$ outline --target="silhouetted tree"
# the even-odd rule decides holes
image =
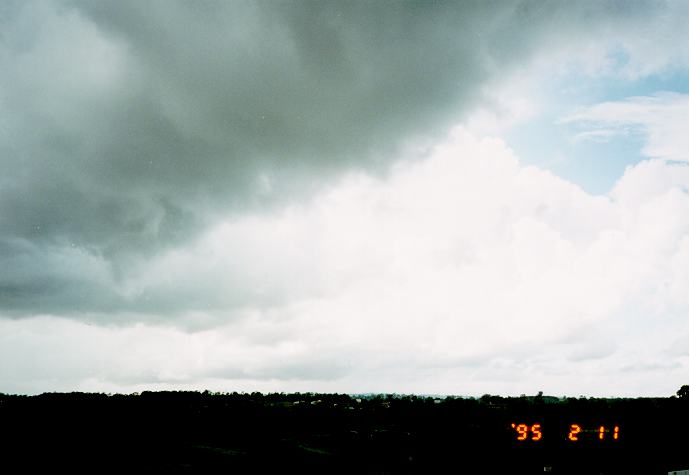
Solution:
[[[676,393],[678,397],[684,399],[688,399],[689,401],[689,385],[683,385]]]

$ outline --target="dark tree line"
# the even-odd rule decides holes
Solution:
[[[555,473],[660,473],[689,468],[689,386],[682,386],[676,397],[623,399],[585,398],[557,398],[542,395],[515,397],[485,395],[479,398],[448,397],[444,398],[389,394],[356,395],[305,393],[232,393],[173,391],[134,394],[50,393],[34,396],[0,395],[0,464],[0,470],[11,465],[22,467],[22,471],[63,469],[94,473],[150,470],[169,473],[236,473],[274,471],[373,473],[434,473],[454,466],[459,474],[501,471],[508,473],[542,473],[547,466]],[[581,429],[576,441],[568,440],[573,424]]]

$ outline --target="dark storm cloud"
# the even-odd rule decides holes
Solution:
[[[0,9],[0,257],[0,312],[14,315],[41,312],[73,315],[81,312],[155,308],[113,290],[126,279],[130,265],[172,246],[182,245],[205,228],[217,213],[246,211],[308,194],[343,170],[354,168],[383,169],[404,139],[440,133],[476,103],[486,82],[525,62],[545,43],[552,45],[576,32],[612,18],[623,22],[627,13],[612,3],[585,3],[573,8],[551,2],[185,2],[160,1],[76,2],[54,4],[10,2]],[[159,297],[163,309],[175,308],[174,295]]]

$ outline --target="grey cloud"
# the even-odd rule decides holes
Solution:
[[[404,139],[441,133],[479,100],[485,83],[525,62],[545,45],[569,38],[611,22],[634,22],[657,4],[638,4],[633,11],[615,3],[590,2],[573,7],[553,2],[92,2],[71,1],[57,4],[9,2],[0,11],[0,166],[3,171],[0,181],[0,309],[16,314],[46,312],[69,315],[80,312],[147,308],[142,301],[127,301],[113,290],[134,265],[164,249],[182,245],[207,227],[217,213],[244,212],[307,195],[345,169],[384,170]],[[103,263],[105,275],[93,281],[93,270],[60,259],[72,247]],[[32,252],[17,251],[17,243],[27,243]],[[175,295],[169,295],[163,308],[174,307]]]
[[[207,372],[204,376],[225,379],[245,379],[268,380],[273,379],[288,380],[301,380],[330,381],[340,379],[350,375],[355,370],[350,365],[343,363],[339,358],[315,358],[311,356],[307,358],[291,358],[289,362],[278,363],[265,367],[249,370],[232,367],[224,368]]]

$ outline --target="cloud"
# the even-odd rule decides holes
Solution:
[[[293,3],[67,2],[5,2],[0,9],[0,303],[0,380],[3,390],[27,391],[84,389],[111,390],[198,386],[268,390],[527,392],[547,381],[553,391],[596,393],[630,365],[661,368],[654,376],[630,374],[620,381],[620,394],[672,393],[688,362],[682,349],[689,330],[683,318],[689,305],[687,167],[653,159],[629,168],[608,195],[595,196],[543,170],[524,166],[499,138],[482,137],[538,112],[538,89],[547,78],[571,72],[630,79],[688,67],[685,3],[550,2],[406,3],[345,2]],[[624,131],[649,137],[645,151],[650,157],[681,161],[687,145],[680,129],[686,114],[686,96],[667,93],[594,106],[569,119],[593,124],[598,138]]]
[[[262,4],[247,2],[188,4],[181,2],[136,2],[100,3],[70,1],[55,3],[8,2],[1,11],[0,75],[0,224],[0,266],[13,272],[0,283],[1,309],[16,316],[46,311],[69,314],[128,307],[119,290],[150,257],[187,245],[229,212],[239,215],[304,200],[352,169],[384,174],[392,164],[418,143],[439,140],[448,129],[492,96],[488,89],[536,62],[561,57],[561,63],[589,57],[590,50],[608,54],[605,45],[623,43],[645,23],[653,31],[666,31],[668,18],[682,17],[683,5],[642,3],[631,9],[614,3],[583,4],[515,2],[456,4],[337,2]],[[58,270],[41,278],[40,271],[70,253],[78,247],[80,258],[100,263],[95,284],[90,274]],[[84,298],[75,298],[79,287],[91,289]],[[7,258],[21,248],[23,259]],[[510,111],[529,107],[517,101]],[[134,312],[150,310],[143,302]]]
[[[535,388],[567,394],[671,394],[689,361],[677,349],[689,334],[685,316],[689,306],[689,194],[676,184],[689,185],[686,165],[649,161],[628,169],[609,196],[591,196],[576,186],[536,167],[524,167],[500,139],[475,137],[459,127],[418,161],[399,163],[385,178],[354,171],[310,200],[275,212],[242,216],[231,215],[184,248],[168,250],[136,269],[118,290],[124,300],[147,298],[149,312],[120,317],[153,323],[102,327],[51,317],[3,322],[3,361],[25,361],[21,355],[39,354],[17,369],[3,368],[2,379],[23,390],[55,387],[49,372],[66,386],[136,390],[145,387],[208,387],[228,389],[446,392],[465,394],[530,392]],[[653,377],[627,371],[629,365],[667,362]],[[155,315],[177,312],[176,327]],[[619,376],[614,390],[609,383],[611,372]],[[62,354],[55,363],[42,355]]]
[[[650,96],[632,97],[621,101],[605,102],[585,108],[563,119],[564,123],[574,123],[585,130],[577,135],[577,139],[588,139],[608,140],[621,135],[640,135],[646,140],[642,152],[649,157],[680,161],[689,161],[689,139],[686,133],[686,119],[689,115],[689,95],[669,92],[660,92]]]

